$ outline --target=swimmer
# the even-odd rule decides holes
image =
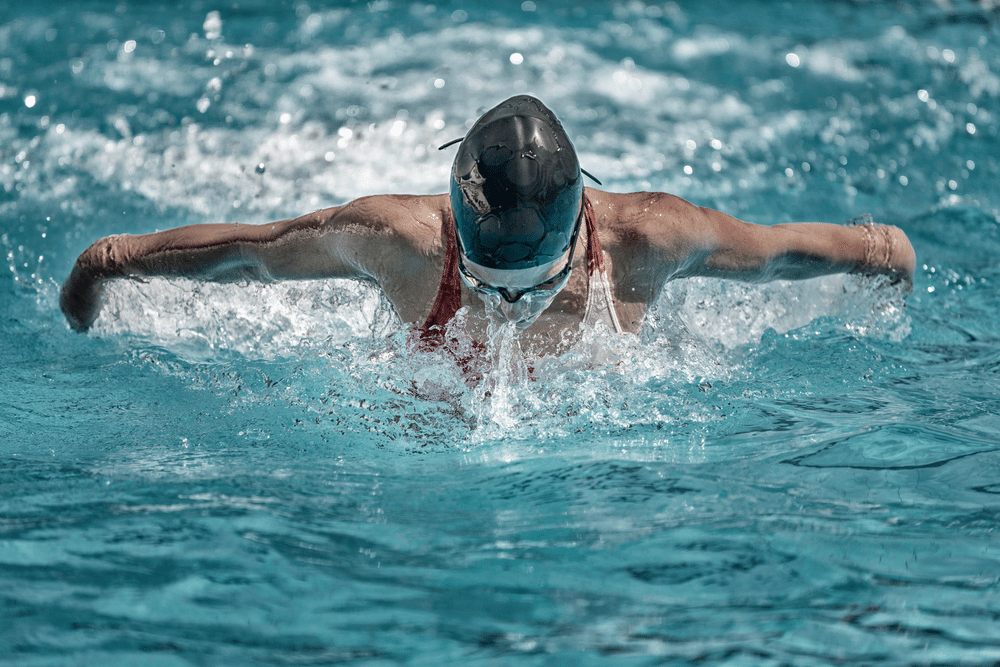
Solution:
[[[485,340],[489,318],[513,322],[526,338],[550,342],[540,347],[554,349],[582,324],[602,323],[615,332],[638,332],[648,309],[669,280],[701,276],[756,282],[807,278],[834,273],[882,274],[911,285],[916,255],[905,234],[897,227],[877,225],[846,226],[822,223],[756,225],[661,192],[610,193],[584,186],[583,173],[572,143],[555,115],[536,98],[524,95],[508,99],[482,116],[460,143],[454,163],[449,193],[429,196],[395,195],[369,196],[293,219],[261,225],[202,224],[142,235],[116,235],[99,240],[82,253],[61,290],[60,306],[72,328],[84,333],[101,313],[103,287],[111,280],[165,276],[219,282],[345,278],[372,282],[384,292],[402,321],[416,327],[428,340],[440,336],[460,308],[468,308],[467,327],[474,340]]]

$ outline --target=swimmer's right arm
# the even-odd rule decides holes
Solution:
[[[372,213],[356,202],[343,206],[322,210],[294,219],[261,225],[219,224],[192,225],[150,234],[109,236],[96,242],[80,255],[60,292],[60,306],[72,328],[83,333],[94,323],[103,305],[103,291],[107,282],[119,278],[180,277],[216,282],[289,280],[324,278],[371,278],[359,258],[370,255],[365,246],[382,234],[366,215]]]

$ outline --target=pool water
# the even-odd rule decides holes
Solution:
[[[23,665],[441,664],[982,665],[1000,662],[1000,261],[998,171],[1000,116],[1000,16],[990,3],[524,2],[409,4],[398,2],[0,2],[0,241],[8,269],[0,281],[0,663]],[[515,338],[498,335],[484,382],[470,387],[445,356],[415,349],[377,291],[348,281],[229,286],[160,280],[113,285],[103,314],[88,336],[70,332],[57,306],[58,288],[78,254],[99,237],[222,220],[261,224],[378,192],[444,192],[453,153],[436,151],[497,101],[519,92],[535,93],[560,115],[588,169],[611,191],[664,190],[753,222],[846,221],[863,215],[904,228],[918,252],[912,293],[873,279],[841,276],[760,286],[702,279],[670,283],[637,337],[590,329],[562,356],[526,360]]]

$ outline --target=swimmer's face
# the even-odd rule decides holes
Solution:
[[[488,311],[497,313],[504,319],[514,323],[522,330],[531,325],[551,304],[555,297],[567,284],[571,271],[577,241],[582,224],[583,210],[581,205],[569,250],[561,257],[540,266],[527,269],[511,270],[491,269],[469,261],[459,243],[459,268],[461,277],[468,288],[479,295]]]

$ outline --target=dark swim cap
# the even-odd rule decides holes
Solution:
[[[484,267],[507,270],[532,268],[554,261],[569,250],[582,200],[583,188],[580,166],[573,146],[556,116],[535,97],[522,95],[511,98],[495,107],[480,118],[462,142],[455,160],[450,194],[457,234],[467,259]]]

